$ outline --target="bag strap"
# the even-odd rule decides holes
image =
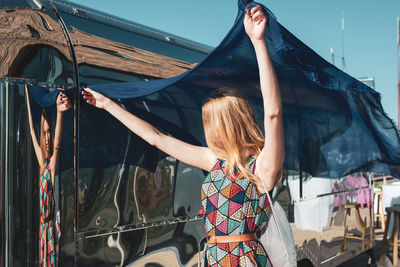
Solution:
[[[289,258],[290,258],[287,246],[285,241],[283,237],[282,231],[279,224],[276,219],[275,215],[274,206],[272,202],[271,198],[261,174],[257,168],[257,164],[256,163],[255,169],[256,173],[260,178],[261,181],[266,195],[270,204],[271,211],[273,216],[272,216],[274,220],[276,225],[282,241],[284,245],[285,250],[288,257]]]
[[[204,236],[204,237],[199,240],[198,245],[198,262],[197,267],[201,267],[201,258],[202,258],[200,254],[201,254],[201,245],[203,241],[207,241],[207,235]],[[206,247],[205,247],[207,243],[208,242],[204,242],[204,250],[203,254],[205,253]]]

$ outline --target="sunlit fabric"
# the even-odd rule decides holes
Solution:
[[[265,8],[269,18],[266,36],[270,53],[279,81],[283,100],[285,137],[285,169],[301,170],[319,177],[340,177],[353,172],[360,171],[382,173],[400,178],[400,153],[399,134],[394,124],[384,111],[380,101],[380,94],[361,82],[338,69],[318,55],[277,22],[273,14]],[[185,113],[186,120],[195,122],[187,124],[187,131],[196,139],[205,145],[201,127],[201,103],[210,91],[222,87],[230,87],[235,88],[248,97],[254,106],[258,117],[262,117],[261,100],[257,62],[252,45],[243,28],[244,7],[255,6],[253,1],[239,1],[239,11],[234,25],[218,47],[213,50],[208,57],[191,70],[174,78],[151,81],[93,85],[88,86],[114,99],[127,99],[122,102],[128,103],[134,98],[147,96],[161,90],[174,93],[178,109],[187,105],[185,98],[189,96],[197,100],[196,113]],[[37,101],[44,105],[51,102],[43,97],[36,97]],[[82,104],[83,109],[88,105]]]

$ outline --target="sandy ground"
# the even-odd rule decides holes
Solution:
[[[389,267],[393,267],[392,260],[392,253],[388,254],[388,250],[386,247],[386,251],[384,259],[381,263],[379,259],[381,251],[381,246],[383,238],[383,231],[379,229],[375,229],[375,232],[376,244],[373,250],[373,252],[375,259],[375,264],[377,265],[368,265],[369,260],[370,256],[366,253],[361,254],[342,264],[338,266],[341,267],[349,267],[368,266]],[[398,262],[398,263],[396,267],[400,267],[400,256]]]

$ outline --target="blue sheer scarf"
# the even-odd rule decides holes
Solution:
[[[279,23],[271,11],[264,7],[268,20],[266,35],[267,42],[273,63],[278,77],[283,100],[285,139],[285,158],[284,169],[301,170],[319,177],[339,177],[358,171],[382,173],[400,178],[400,155],[399,134],[397,128],[384,111],[380,101],[380,94],[356,79],[343,72],[325,60],[299,40]],[[238,1],[239,10],[234,25],[220,44],[201,62],[192,69],[176,77],[151,81],[102,84],[90,85],[91,88],[111,98],[117,99],[128,104],[136,100],[164,90],[175,95],[178,108],[186,105],[185,97],[190,96],[198,100],[198,105],[193,106],[196,112],[182,116],[197,116],[197,123],[188,123],[187,127],[188,135],[205,145],[201,128],[201,103],[210,91],[223,87],[235,88],[248,97],[255,106],[258,114],[263,113],[256,107],[262,102],[257,63],[253,47],[244,30],[243,21],[245,8],[249,8],[257,4],[252,1]],[[50,93],[37,87],[31,87],[34,96],[40,106],[49,106],[55,103],[57,92]],[[88,104],[82,103],[82,110],[89,109]]]

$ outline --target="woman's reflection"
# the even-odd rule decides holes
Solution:
[[[32,140],[35,152],[40,168],[40,179],[39,183],[40,189],[40,237],[39,244],[40,266],[55,266],[55,258],[57,246],[55,239],[56,230],[54,216],[55,206],[54,187],[55,171],[57,167],[58,156],[60,148],[61,142],[63,123],[63,113],[67,110],[71,108],[71,103],[69,99],[65,94],[61,93],[57,96],[56,104],[57,108],[57,116],[56,120],[55,133],[53,133],[50,121],[47,112],[43,109],[41,113],[40,132],[40,145],[37,139],[34,129],[29,96],[28,87],[26,84],[25,90],[27,101],[28,118]]]

